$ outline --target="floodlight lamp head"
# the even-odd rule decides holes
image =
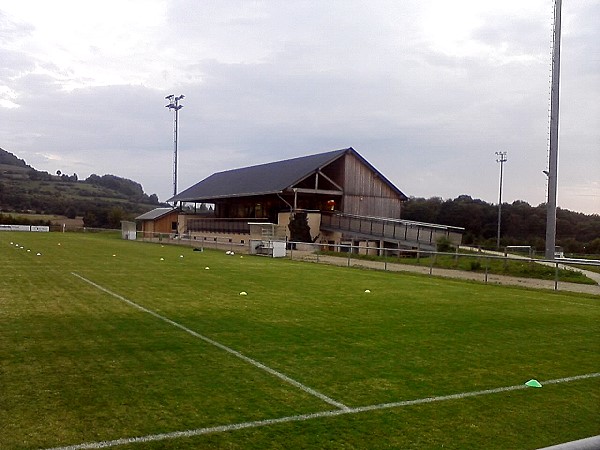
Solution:
[[[183,95],[179,95],[181,96],[176,97],[175,100],[178,101],[183,99],[186,97]]]
[[[173,100],[174,96],[174,94],[172,94],[167,96],[164,98],[168,100]]]

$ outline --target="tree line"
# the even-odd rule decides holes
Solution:
[[[454,199],[444,200],[438,197],[428,198],[412,198],[403,205],[402,219],[464,227],[463,244],[492,248],[496,247],[498,217],[498,206],[466,195],[462,195]],[[512,203],[503,203],[501,210],[501,247],[512,245],[528,245],[539,251],[543,251],[545,247],[546,217],[546,203],[534,207],[523,201],[516,201]],[[600,254],[600,215],[596,214],[589,215],[558,208],[557,217],[556,245],[563,247],[565,252],[575,254]]]

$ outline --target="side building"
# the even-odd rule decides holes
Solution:
[[[160,207],[147,212],[135,218],[135,221],[140,224],[140,230],[143,238],[151,238],[158,234],[172,235],[177,233],[179,212],[177,209],[168,207]]]

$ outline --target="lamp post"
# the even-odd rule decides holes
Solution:
[[[551,87],[549,145],[548,154],[548,170],[545,172],[548,177],[547,215],[546,222],[545,259],[555,260],[556,228],[557,190],[558,156],[559,122],[559,100],[560,66],[561,26],[561,16],[562,0],[555,0],[554,17],[553,47],[552,58],[552,80]]]
[[[498,251],[500,248],[501,224],[501,214],[502,198],[503,176],[503,166],[507,159],[507,151],[503,152],[494,152],[497,156],[496,162],[500,162],[500,172],[499,191],[498,214],[497,237],[497,243],[496,247]]]
[[[178,143],[178,111],[184,106],[179,104],[179,101],[186,97],[183,95],[176,96],[173,94],[165,97],[165,99],[169,100],[169,104],[164,106],[174,111],[174,147],[173,170],[173,196],[177,195],[177,169],[178,165],[177,161]]]

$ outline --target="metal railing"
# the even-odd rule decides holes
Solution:
[[[439,238],[443,237],[456,245],[461,243],[463,228],[396,219],[381,218],[338,213],[327,213],[323,212],[321,220],[321,228],[328,230],[345,232],[368,238],[398,241],[402,241],[417,246],[422,244],[434,247]]]
[[[186,234],[181,235],[176,233],[154,233],[138,231],[136,234],[136,240],[147,242],[152,242],[164,244],[169,244],[187,246],[196,248],[202,251],[205,249],[226,250],[247,253],[249,248],[248,241],[244,239],[241,242],[233,237],[195,234],[194,235]]]
[[[246,218],[233,219],[223,218],[188,218],[185,224],[186,233],[195,233],[202,232],[242,234],[250,234],[250,223],[260,223],[268,219]]]
[[[581,287],[580,292],[600,294],[600,285],[586,284],[584,275],[573,275],[579,270],[569,267],[569,260],[546,260],[507,255],[494,255],[483,253],[452,253],[418,249],[401,249],[373,246],[369,247],[343,244],[327,244],[288,242],[288,257],[293,260],[390,271],[410,271],[426,274],[460,278],[491,283],[507,284],[508,279],[529,280],[532,288],[537,283],[541,287],[559,289],[559,283],[577,284]],[[600,261],[587,261],[584,265],[600,268]],[[582,265],[581,260],[577,260],[577,265]]]

